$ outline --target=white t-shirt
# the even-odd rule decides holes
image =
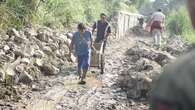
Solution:
[[[165,15],[161,12],[157,12],[153,13],[153,14],[151,18],[154,20],[152,21],[158,21],[163,22],[164,18],[165,20]]]

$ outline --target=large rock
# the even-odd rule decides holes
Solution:
[[[22,63],[22,64],[17,65],[15,69],[17,73],[16,79],[15,82],[18,83],[31,84],[33,81],[33,77],[29,74],[28,74],[26,70],[27,70],[27,65]]]
[[[137,25],[138,26],[134,26],[131,30],[134,35],[142,37],[142,36],[147,37],[145,36],[150,36],[150,33],[143,28],[143,26]]]
[[[14,28],[11,28],[13,29],[9,29],[7,32],[7,35],[9,35],[9,38],[13,40],[17,43],[22,43],[26,41],[24,40],[26,40],[24,35],[23,35],[21,31],[21,33]]]
[[[22,58],[18,58],[17,60],[11,63],[12,62],[7,62],[1,65],[0,64],[0,69],[1,77],[3,81],[6,81],[6,83],[13,83],[14,81],[14,79],[16,75],[15,70],[16,66],[20,63],[21,59]]]
[[[119,74],[118,82],[119,80],[119,85],[122,89],[122,90],[126,91],[128,97],[137,99],[138,98],[148,98],[152,87],[155,82],[159,77],[163,67],[167,64],[172,62],[175,61],[175,57],[174,57],[170,54],[166,52],[158,50],[155,50],[148,45],[144,44],[141,41],[140,43],[139,41],[138,46],[133,47],[126,52],[127,57],[124,62],[123,67],[124,65],[124,69],[120,76]],[[140,45],[144,45],[145,46],[140,46]]]
[[[44,46],[43,48],[43,52],[48,55],[52,55],[53,53],[52,49],[48,46]]]
[[[21,51],[23,50],[15,50],[13,51],[17,59],[19,57],[24,57],[25,56],[23,52]]]
[[[70,38],[69,40],[65,34],[54,31],[49,28],[45,27],[37,29],[30,28],[26,28],[20,31],[18,31],[14,28],[7,31],[7,35],[3,34],[0,34],[0,75],[2,80],[9,80],[9,79],[18,83],[31,84],[34,80],[39,79],[40,75],[42,75],[41,73],[45,74],[46,75],[55,75],[59,73],[60,68],[66,66],[64,65],[68,65],[68,61],[66,56],[69,52]]]
[[[43,51],[39,50],[35,50],[33,56],[37,58],[41,58],[45,56]]]
[[[12,29],[8,29],[7,34],[8,35],[11,37],[11,36],[20,37],[20,35],[18,31],[14,28],[10,28]]]
[[[42,28],[38,29],[37,33],[38,33],[36,37],[38,39],[45,42],[49,42],[50,37],[54,36],[53,35],[53,31],[49,28],[43,27],[45,28]]]
[[[134,47],[130,49],[127,51],[127,55],[132,56],[137,56],[149,59],[155,61],[161,65],[162,66],[166,65],[165,64],[173,62],[176,58],[170,54],[169,53],[156,50],[155,50],[151,48],[147,48],[143,47],[142,48],[135,46],[137,47]]]
[[[47,64],[49,63],[45,64],[42,64],[44,65],[40,67],[41,71],[44,75],[57,75],[59,73],[59,69],[54,66],[51,64]]]
[[[11,48],[7,45],[5,45],[3,49],[5,51],[9,51],[10,49]]]
[[[35,36],[37,36],[37,33],[35,29],[31,28],[26,28],[24,31],[24,35],[25,35],[29,38]]]
[[[34,65],[39,67],[43,66],[43,62],[44,63],[42,59],[37,59],[39,58],[35,59]]]
[[[5,33],[0,33],[0,40],[3,41],[7,41],[9,39],[9,35],[3,34]]]
[[[22,63],[22,61],[20,64],[16,66],[15,70],[17,74],[16,73],[16,77],[15,82],[18,83],[28,84],[28,85],[32,84],[32,82],[38,79],[39,79],[39,78],[41,74],[40,70],[35,66],[25,63],[27,62]]]
[[[24,37],[20,36],[19,37],[15,36],[14,39],[15,42],[18,43],[22,43],[26,41],[26,39]]]
[[[22,58],[21,61],[21,63],[23,63],[27,65],[31,63],[29,62],[31,62],[29,58]]]
[[[12,107],[12,104],[8,105],[10,104],[5,103],[8,101],[13,102],[13,101],[18,102],[21,98],[19,95],[18,89],[13,86],[9,85],[4,86],[6,85],[5,84],[1,82],[0,85],[0,100],[3,100],[0,102],[1,104],[1,109],[6,110],[9,110],[10,108],[11,105]],[[9,105],[9,108],[6,109],[6,105],[8,107]],[[5,106],[5,109],[4,108]]]
[[[60,34],[59,39],[61,41],[66,42],[68,39],[66,35],[62,34]]]
[[[165,51],[166,51],[172,55],[177,56],[179,56],[189,50],[190,45],[181,37],[183,36],[174,36],[172,37],[167,40],[167,44],[166,45],[163,49]]]
[[[29,85],[31,85],[34,80],[34,79],[30,74],[25,71],[24,72],[20,74],[18,78],[18,82],[21,83]]]
[[[52,51],[55,51],[59,48],[57,44],[55,43],[49,43],[47,46],[51,48]]]
[[[118,80],[119,80],[119,84],[122,89],[127,92],[127,96],[130,98],[139,98],[143,97],[144,98],[148,97],[150,91],[153,83],[157,78],[156,77],[160,75],[161,70],[161,66],[157,63],[148,59],[144,58],[140,58],[135,60],[134,58],[130,58],[128,63],[127,61],[125,65],[130,65],[125,67],[129,67],[125,69],[124,70],[121,74]]]

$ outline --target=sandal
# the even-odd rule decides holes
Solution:
[[[77,84],[83,85],[87,83],[85,81],[81,81]]]

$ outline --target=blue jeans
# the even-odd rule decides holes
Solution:
[[[80,74],[82,70],[88,71],[87,70],[89,69],[90,65],[91,51],[89,51],[89,52],[83,55],[78,55],[78,71]]]

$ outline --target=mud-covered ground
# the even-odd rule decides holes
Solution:
[[[59,75],[55,76],[43,77],[40,81],[36,90],[31,91],[31,90],[27,91],[21,101],[23,104],[23,108],[17,108],[21,110],[23,109],[26,110],[146,110],[148,107],[147,101],[142,101],[130,99],[127,99],[127,95],[125,91],[122,90],[120,86],[116,83],[118,82],[119,73],[123,72],[124,68],[122,64],[125,62],[126,55],[125,54],[127,50],[135,45],[135,38],[128,37],[122,40],[108,43],[108,47],[106,53],[106,63],[105,74],[101,75],[97,68],[92,68],[88,74],[87,79],[87,85],[78,85],[78,78],[76,74],[76,68],[74,64],[69,67],[64,67],[64,68]]]
[[[76,73],[76,64],[70,64],[60,68],[60,73],[55,75],[47,76],[42,75],[31,85],[22,84],[11,86],[7,86],[2,85],[0,90],[2,90],[1,94],[0,107],[3,110],[148,110],[149,107],[148,100],[151,88],[154,82],[160,74],[162,69],[166,64],[170,63],[175,60],[175,54],[182,54],[181,49],[174,50],[174,46],[181,45],[180,42],[173,43],[171,42],[172,45],[166,46],[161,50],[155,50],[152,46],[152,41],[153,41],[151,37],[136,37],[132,35],[128,35],[122,39],[108,42],[107,48],[105,53],[106,59],[105,73],[102,76],[97,68],[91,68],[86,80],[87,81],[86,85],[78,85],[78,77]],[[6,90],[2,89],[3,87],[7,88]]]

